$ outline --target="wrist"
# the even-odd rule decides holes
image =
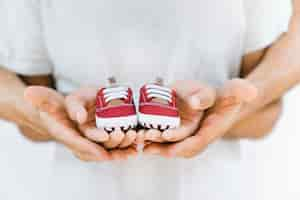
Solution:
[[[233,139],[238,138],[245,138],[258,139],[262,138],[267,135],[272,131],[280,116],[282,111],[282,102],[280,101],[276,101],[261,109],[253,113],[242,120],[241,120],[234,124],[234,125],[228,132],[225,136],[225,138]]]

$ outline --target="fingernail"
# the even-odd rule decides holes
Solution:
[[[76,118],[77,122],[81,124],[85,122],[86,118],[85,120],[86,117],[85,116],[85,111],[83,110],[79,110],[76,114]]]
[[[189,102],[192,108],[197,109],[201,108],[201,98],[199,94],[194,94],[196,95],[191,96],[189,100]]]

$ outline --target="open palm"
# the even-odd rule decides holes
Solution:
[[[169,129],[162,132],[156,129],[145,130],[143,135],[146,142],[157,142],[161,143],[168,142],[176,142],[184,139],[189,136],[193,135],[198,128],[205,110],[213,106],[215,100],[216,94],[215,90],[211,87],[196,81],[176,81],[171,87],[176,91],[177,95],[177,107],[178,107],[181,120],[181,126],[175,129]]]
[[[81,132],[85,135],[90,139],[94,141],[102,144],[107,149],[116,149],[120,148],[123,150],[129,150],[134,142],[136,138],[136,131],[132,129],[126,130],[122,130],[121,128],[117,128],[110,132],[108,132],[102,128],[97,128],[95,120],[96,100],[96,96],[99,88],[89,87],[82,87],[72,93],[66,97],[66,105],[68,113],[70,117],[77,125]]]
[[[40,117],[49,133],[54,140],[63,144],[71,150],[76,156],[82,160],[87,161],[102,161],[122,158],[123,154],[127,156],[128,155],[134,153],[132,149],[122,152],[122,156],[120,151],[109,152],[100,145],[88,139],[88,137],[78,130],[77,125],[69,117],[66,104],[65,97],[56,91],[52,89],[44,87],[33,86],[26,89],[24,95],[26,100],[30,103],[40,111]]]
[[[193,136],[189,137],[184,140],[177,143],[167,144],[151,144],[145,148],[144,152],[148,154],[152,154],[159,155],[166,157],[177,157],[190,158],[195,156],[202,152],[206,149],[208,145],[212,143],[216,140],[222,138],[239,119],[239,114],[243,108],[244,105],[251,102],[258,96],[257,89],[253,84],[245,80],[241,79],[234,79],[226,82],[223,88],[218,91],[218,95],[215,104],[205,115],[200,127]]]

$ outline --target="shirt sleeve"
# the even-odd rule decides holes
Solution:
[[[289,21],[292,13],[292,7],[291,0],[244,0],[244,4],[246,16],[246,27],[245,50],[245,54],[253,52],[257,50],[265,48],[272,44],[280,35],[288,30]]]
[[[35,75],[50,74],[52,71],[52,66],[47,54],[44,41],[42,30],[40,7],[40,0],[0,0],[0,65],[14,72],[25,75]]]

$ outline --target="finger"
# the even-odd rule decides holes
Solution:
[[[33,141],[36,141],[40,142],[44,141],[47,142],[53,140],[53,139],[50,134],[49,134],[47,130],[34,129],[28,126],[19,125],[18,127],[21,133],[27,138]]]
[[[209,144],[206,140],[204,140],[198,135],[196,135],[188,138],[181,142],[174,144],[170,145],[168,148],[168,152],[170,157],[171,157],[192,158],[198,155],[206,149]]]
[[[67,114],[65,110],[64,103],[64,96],[52,89],[46,87],[36,86],[32,86],[25,89],[24,94],[24,99],[30,103],[37,109],[41,112],[47,113],[52,117],[58,122],[66,126],[71,127],[74,125],[68,120]]]
[[[163,132],[162,134],[162,138],[166,141],[171,142],[175,142],[180,141],[192,135],[197,129],[199,125],[200,121],[202,117],[202,113],[196,120],[187,124],[183,125],[176,129],[169,129]]]
[[[258,92],[257,88],[247,81],[242,79],[234,79],[229,81],[225,84],[225,86],[220,90],[219,91],[219,95],[215,105],[209,112],[210,113],[214,113],[220,115],[225,115],[226,113],[229,114],[229,112],[238,112],[241,106],[245,103],[249,103],[254,100],[258,96]]]
[[[145,140],[145,132],[147,131],[142,129],[137,131],[137,135],[136,139],[133,144],[132,147],[136,149],[137,152],[141,152],[144,148],[145,147],[145,143],[148,143]]]
[[[125,137],[121,143],[119,147],[121,148],[125,148],[133,144],[133,143],[136,139],[137,135],[136,131],[133,130],[129,130],[125,135]]]
[[[137,133],[137,136],[135,141],[134,142],[137,146],[144,145],[145,139],[145,132],[147,131],[143,130],[139,130]]]
[[[212,87],[208,85],[194,81],[176,81],[172,87],[176,92],[178,97],[183,100],[192,108],[196,110],[205,110],[213,105],[216,99],[216,90]]]
[[[201,140],[199,136],[192,136],[180,142],[172,144],[157,144],[159,143],[151,144],[145,148],[144,152],[147,154],[152,155],[159,155],[168,158],[176,157],[185,158],[191,158],[199,154],[199,153],[209,144],[205,142],[207,141]]]
[[[81,124],[85,123],[88,119],[88,115],[87,108],[90,104],[95,104],[97,92],[98,90],[95,88],[91,88],[85,87],[87,88],[82,88],[66,97],[66,107],[69,115],[72,120],[76,121],[80,124]]]
[[[215,107],[211,110],[206,118],[203,122],[201,127],[196,134],[198,139],[198,151],[202,151],[208,145],[217,139],[221,138],[226,134],[239,118],[239,113],[241,109],[244,102],[249,102],[256,98],[257,94],[257,90],[252,84],[247,81],[240,79],[235,79],[228,81],[225,85],[225,87],[221,90],[219,99],[217,101]]]
[[[160,143],[165,141],[162,137],[162,132],[156,129],[148,129],[150,130],[146,130],[145,133],[145,141],[159,142]]]
[[[168,144],[153,143],[149,145],[144,149],[144,153],[148,155],[159,155],[167,158],[171,157],[170,148],[170,146],[172,145]]]
[[[81,153],[73,152],[73,155],[78,159],[85,162],[89,162],[93,160],[89,155],[88,157],[85,153],[84,155]]]
[[[40,110],[51,114],[55,114],[64,110],[64,97],[56,91],[52,89],[46,87],[36,86],[32,86],[27,88],[26,88],[24,92],[24,99],[30,103],[35,107]]]
[[[81,152],[85,154],[89,154],[99,158],[101,160],[105,160],[110,159],[110,154],[101,147],[82,137],[73,129],[71,124],[66,115],[64,107],[64,97],[60,94],[54,90],[49,88],[37,86],[33,86],[27,88],[24,93],[24,98],[34,106],[43,112],[40,113],[41,117],[49,132],[57,141],[65,145],[74,151]]]
[[[111,158],[110,154],[102,147],[101,146],[90,141],[80,136],[76,136],[78,137],[74,137],[74,139],[70,140],[71,139],[65,140],[60,140],[62,144],[63,144],[70,148],[71,150],[82,153],[84,155],[88,155],[94,158],[96,158],[97,161],[101,161],[110,160]]]
[[[79,126],[80,130],[84,135],[84,136],[93,141],[97,142],[101,142],[101,143],[105,142],[109,140],[109,135],[104,129],[100,129],[95,127],[95,123],[93,122],[92,122],[82,125]]]
[[[163,153],[167,152],[169,157],[173,157],[190,158],[194,157],[204,151],[207,147],[210,144],[217,139],[222,137],[226,132],[228,129],[229,125],[231,122],[231,120],[224,120],[224,118],[216,115],[210,115],[204,122],[204,124],[196,134],[197,135],[187,138],[181,142],[179,142],[175,144],[170,145],[164,148],[160,147],[160,150],[156,150],[157,151],[161,152],[163,148]],[[231,118],[229,115],[227,117]],[[234,113],[230,113],[231,115]]]
[[[92,155],[84,153],[77,152],[73,152],[74,156],[78,158],[80,160],[86,162],[93,162],[104,161],[104,160],[98,157],[96,157]]]
[[[69,115],[69,116],[72,120],[77,122],[80,124],[82,124],[86,122],[88,117],[88,113],[86,107],[85,109],[86,104],[83,100],[78,98],[74,96],[67,96],[66,99],[66,105],[67,111]]]
[[[68,147],[73,151],[78,152],[80,152],[84,154],[90,154],[100,159],[98,160],[108,160],[110,159],[110,155],[108,153],[104,148],[99,145],[92,142],[87,139],[84,138],[76,131],[73,128],[65,126],[64,124],[58,122],[47,114],[45,113],[41,113],[41,117],[42,119],[45,123],[49,131],[55,140],[63,144]]]
[[[219,113],[215,113],[209,114],[205,120],[203,122],[201,127],[197,133],[195,134],[198,135],[200,140],[204,141],[208,144],[203,145],[207,145],[216,140],[224,136],[230,129],[235,123],[238,118],[238,113],[241,109],[241,105],[237,106],[235,106],[231,107],[224,112]]]
[[[147,149],[147,153],[158,154],[165,156],[190,158],[197,155],[206,149],[208,145],[217,139],[222,137],[230,128],[234,123],[237,117],[237,113],[240,109],[242,105],[243,101],[249,102],[249,101],[254,99],[257,94],[256,89],[252,85],[245,81],[236,79],[228,82],[221,92],[221,98],[218,99],[212,113],[207,116],[198,132],[197,132],[195,136],[190,137],[179,143],[173,144],[166,146],[151,146]],[[245,91],[250,95],[245,98]]]
[[[253,84],[248,81],[244,79],[241,79],[237,78],[231,80],[226,83],[225,84],[225,85],[221,90],[219,95],[222,97],[236,97],[236,100],[240,102],[243,102],[247,103],[253,101],[258,95],[258,91],[256,87]]]
[[[104,143],[104,146],[109,149],[111,149],[115,148],[119,146],[123,140],[125,136],[124,132],[119,128],[118,128],[113,131],[113,132],[109,134],[110,137],[108,141]]]
[[[112,159],[115,160],[125,160],[129,158],[137,155],[137,151],[133,148],[127,148],[129,149],[125,149],[119,150],[121,149],[113,150],[111,151]]]
[[[104,148],[99,145],[92,142],[80,136],[76,136],[78,137],[74,137],[74,139],[70,140],[71,139],[65,140],[61,140],[61,143],[65,145],[74,151],[79,152],[83,155],[89,156],[90,157],[94,159],[92,160],[100,161],[111,160],[111,156],[110,155]]]

